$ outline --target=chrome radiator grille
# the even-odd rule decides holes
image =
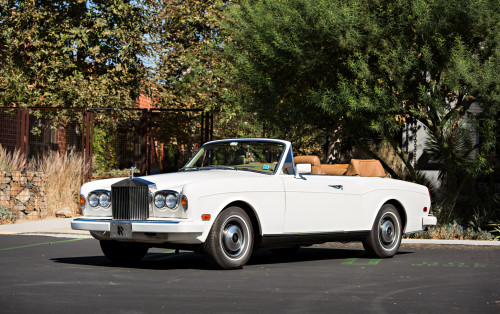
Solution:
[[[134,220],[146,220],[149,216],[149,192],[148,185],[134,180],[127,179],[112,185],[112,211],[113,219]]]

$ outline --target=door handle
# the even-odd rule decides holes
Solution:
[[[331,187],[335,189],[343,190],[343,185],[329,185],[329,187]]]

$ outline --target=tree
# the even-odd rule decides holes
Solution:
[[[491,171],[493,165],[486,163],[486,156],[494,146],[500,100],[500,83],[497,78],[500,71],[500,8],[498,1],[438,0],[394,1],[389,0],[371,1],[329,1],[313,0],[253,1],[243,0],[240,5],[231,6],[225,28],[233,42],[228,48],[228,60],[235,66],[231,75],[237,84],[247,86],[242,91],[242,101],[285,134],[306,125],[332,129],[332,123],[345,139],[362,147],[365,139],[377,136],[390,143],[396,153],[404,163],[412,180],[419,181],[419,176],[400,143],[394,138],[395,132],[400,132],[405,124],[416,120],[423,124],[437,145],[436,149],[453,165],[443,172],[449,196],[450,212],[469,178]],[[459,122],[475,101],[483,111],[476,117],[470,116],[468,122],[478,129],[482,141],[475,147],[467,148],[469,158],[452,158],[445,139],[448,125],[464,128]],[[472,150],[477,153],[470,158]]]
[[[446,192],[444,200],[444,214],[450,217],[455,205],[471,178],[492,171],[492,164],[488,164],[486,157],[495,145],[495,125],[500,102],[500,84],[496,78],[500,72],[500,38],[498,34],[500,27],[500,7],[497,1],[438,1],[417,1],[405,3],[387,2],[370,9],[382,31],[373,43],[375,48],[368,53],[355,55],[349,59],[352,71],[357,71],[356,80],[345,79],[342,84],[345,94],[339,101],[378,102],[377,114],[368,115],[372,129],[383,133],[386,140],[391,141],[391,133],[400,129],[400,121],[417,120],[424,125],[431,138],[431,155],[438,163]],[[394,148],[409,170],[414,180],[418,181],[417,174],[399,146],[392,140]],[[469,130],[477,128],[483,141],[472,147]],[[467,112],[475,101],[483,110],[477,117]]]
[[[151,81],[155,83],[151,89],[151,95],[159,107],[171,109],[191,109],[195,108],[215,113],[214,129],[215,137],[234,137],[262,135],[262,126],[252,123],[255,117],[253,112],[243,112],[234,99],[234,93],[226,88],[230,64],[225,63],[223,53],[228,40],[220,24],[224,19],[224,12],[226,7],[231,6],[232,1],[218,0],[178,1],[150,0],[148,4],[149,13],[154,19],[148,42],[153,57],[148,61],[151,66]],[[184,114],[171,115],[171,119],[160,121],[159,136],[166,138],[170,136],[176,136],[171,140],[186,143],[193,141],[193,130],[187,133],[189,122]],[[191,122],[191,126],[200,120],[196,118]]]
[[[134,103],[144,83],[145,70],[141,57],[147,54],[146,46],[143,39],[148,30],[147,16],[139,1],[121,0],[114,1],[98,0],[59,1],[39,0],[27,1],[1,0],[0,13],[0,42],[5,47],[0,52],[0,58],[3,64],[0,68],[0,106],[14,107],[25,106],[60,107],[126,107]]]
[[[218,62],[219,42],[219,26],[216,20],[225,5],[223,1],[217,0],[183,1],[159,1],[151,0],[148,6],[151,15],[154,16],[153,27],[148,40],[153,53],[153,58],[151,59],[153,80],[157,83],[153,92],[154,97],[161,107],[168,108],[211,108],[217,105],[221,89],[219,85],[220,81],[213,69]]]
[[[342,23],[352,24],[346,16],[351,15],[350,9],[340,9],[331,1],[242,1],[240,5],[233,5],[227,13],[228,18],[224,25],[227,35],[232,41],[227,44],[226,54],[229,62],[233,67],[228,80],[234,83],[240,99],[237,99],[241,106],[258,113],[259,118],[265,121],[269,133],[291,139],[302,130],[306,130],[305,125],[312,125],[319,129],[331,127],[335,122],[325,118],[324,112],[311,101],[312,92],[330,86],[335,86],[338,79],[337,73],[345,69],[341,59],[346,53],[348,44],[340,33]],[[306,133],[311,133],[310,128]]]

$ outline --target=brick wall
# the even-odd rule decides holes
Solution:
[[[138,99],[137,101],[140,109],[148,109],[152,108],[152,99],[149,97],[142,94],[141,94]]]
[[[47,178],[43,172],[17,171],[4,171],[0,170],[0,205],[10,209],[17,215],[19,219],[33,219],[44,218],[47,214],[45,204],[45,189]]]
[[[67,129],[63,126],[59,126],[56,132],[53,133],[55,133],[58,150],[60,154],[64,154],[66,153],[67,139]]]

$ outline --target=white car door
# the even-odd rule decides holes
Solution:
[[[359,191],[359,178],[355,177],[334,176],[324,175],[302,175],[300,178],[291,175],[287,176],[283,176],[286,204],[284,233],[309,233],[328,232],[359,231],[360,224],[359,217],[362,213],[363,207],[361,195]]]

